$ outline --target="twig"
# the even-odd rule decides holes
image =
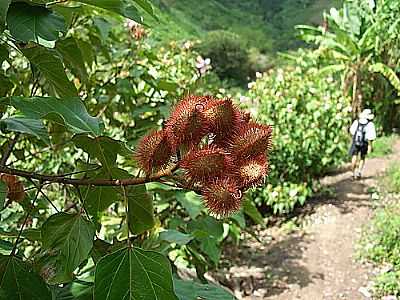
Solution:
[[[58,213],[60,212],[58,208],[55,205],[42,190],[43,184],[39,187],[32,179],[29,179],[30,182],[34,185],[35,185],[35,186],[43,196],[50,204],[56,211]]]
[[[49,182],[79,186],[85,186],[89,185],[100,186],[122,186],[137,185],[157,181],[162,177],[171,176],[172,174],[178,167],[177,165],[173,165],[173,166],[167,169],[150,175],[145,177],[136,177],[124,179],[79,179],[67,178],[63,175],[50,175],[40,174],[23,170],[16,169],[3,166],[0,166],[0,173],[19,176],[29,179],[36,179],[42,182]]]
[[[17,142],[19,137],[20,137],[20,133],[16,133],[14,139],[12,139],[4,152],[2,157],[0,161],[0,166],[5,166],[6,163],[14,147]]]
[[[34,199],[32,203],[32,205],[26,215],[23,223],[20,230],[16,240],[13,247],[11,254],[11,256],[14,256],[16,252],[17,246],[22,234],[24,228],[29,217],[31,212],[32,212],[34,205],[38,197],[39,193],[41,189],[41,185],[38,189]]]

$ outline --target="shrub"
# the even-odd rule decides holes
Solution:
[[[249,74],[249,66],[248,51],[246,46],[242,39],[237,35],[231,32],[218,30],[209,32],[204,39],[203,43],[200,45],[198,50],[203,57],[211,58],[211,62],[213,69],[217,74],[221,80],[231,80],[235,84],[244,84],[246,81]]]
[[[304,203],[304,197],[310,196],[312,179],[322,174],[329,168],[342,162],[346,159],[346,152],[348,147],[349,101],[343,97],[340,89],[331,77],[322,77],[316,68],[311,67],[303,62],[303,66],[294,67],[289,65],[283,69],[272,70],[265,74],[255,82],[249,84],[250,89],[246,104],[259,120],[271,124],[274,128],[274,146],[271,155],[270,173],[268,181],[272,186],[274,193],[266,192],[260,189],[255,191],[253,195],[259,205],[263,203],[272,206],[274,212],[289,212],[295,203]],[[277,193],[286,194],[277,197]]]
[[[387,179],[388,187],[390,191],[399,193],[400,191],[400,166],[399,164],[395,164],[390,167],[387,172]]]
[[[392,269],[387,272],[381,273],[376,277],[374,285],[374,294],[377,296],[390,295],[400,295],[400,242],[399,238],[400,232],[400,205],[391,205],[377,212],[371,224],[368,229],[364,231],[361,241],[360,257],[373,262],[379,265],[388,264],[392,266]]]
[[[391,136],[386,136],[378,137],[375,142],[374,140],[373,147],[373,152],[368,156],[373,157],[380,157],[393,153],[393,149],[392,149],[394,141],[395,141],[395,136],[393,135],[389,135]]]

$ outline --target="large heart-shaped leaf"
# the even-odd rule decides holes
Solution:
[[[3,0],[1,1],[0,2],[0,33],[2,33],[4,31],[6,18],[8,9],[11,2],[11,0]]]
[[[0,124],[4,124],[6,129],[11,131],[29,134],[34,136],[43,141],[47,144],[50,144],[48,133],[41,120],[33,119],[23,117],[15,116],[17,117],[12,117],[0,120]]]
[[[73,137],[73,141],[77,147],[82,149],[86,152],[90,154],[91,158],[97,158],[105,168],[110,169],[116,162],[117,154],[125,156],[131,157],[133,153],[126,146],[123,142],[115,140],[109,137],[103,136],[93,138],[83,135],[78,135]]]
[[[91,215],[96,216],[100,212],[101,212],[117,201],[123,200],[121,187],[116,187],[99,186],[95,187],[86,187],[82,188],[82,195],[84,196],[86,208]],[[95,176],[90,178],[96,179],[97,178],[103,178],[122,179],[131,177],[129,173],[123,170],[113,167],[115,168],[107,169],[103,168],[96,172]]]
[[[22,51],[25,56],[30,62],[33,65],[39,70],[46,80],[49,85],[53,88],[57,96],[63,97],[72,96],[77,96],[77,91],[73,83],[67,78],[62,61],[55,50],[43,48],[39,46],[30,48],[22,49]]]
[[[194,192],[185,192],[180,191],[176,192],[176,198],[179,203],[185,208],[191,218],[194,219],[199,215],[204,208],[204,206],[202,202],[201,197]]]
[[[133,1],[129,0],[78,0],[78,2],[91,5],[94,6],[111,11],[118,14],[136,21],[137,22],[141,23],[142,22],[140,14],[137,8],[133,5]]]
[[[136,299],[145,300],[178,300],[174,292],[170,263],[164,256],[159,253],[152,251],[148,251],[134,247],[121,249],[102,258],[98,263],[96,267],[95,276],[94,299],[99,300],[112,300],[117,299],[132,300]]]
[[[28,118],[39,119],[48,119],[66,126],[72,133],[90,133],[94,135],[100,135],[102,127],[101,121],[98,118],[92,117],[88,114],[82,101],[78,98],[73,97],[60,99],[53,97],[9,97],[9,104],[13,106]]]
[[[7,17],[7,24],[11,34],[18,40],[25,42],[32,41],[41,44],[47,44],[41,41],[56,41],[59,37],[60,32],[65,31],[65,21],[63,17],[54,13],[53,11],[42,6],[35,5],[34,6],[24,2],[11,3],[9,7]]]
[[[176,230],[170,229],[171,230],[167,230],[160,233],[159,238],[161,240],[167,241],[167,242],[171,243],[175,243],[179,245],[185,245],[191,241],[194,237],[192,235],[183,233]]]
[[[84,82],[86,82],[88,78],[87,70],[84,61],[82,53],[75,38],[69,36],[69,38],[61,40],[56,43],[56,48],[58,52],[62,55],[64,63]]]
[[[47,250],[39,263],[41,267],[41,272],[48,282],[53,284],[62,283],[69,281],[73,278],[73,272],[88,256],[92,248],[95,231],[93,224],[84,218],[79,214],[69,214],[62,212],[51,216],[42,226],[42,239],[43,249]]]
[[[263,224],[264,222],[264,220],[262,216],[254,204],[250,199],[245,199],[243,202],[242,206],[243,208],[243,212],[247,215],[257,224]]]
[[[15,256],[10,256],[0,255],[0,299],[41,300],[51,300],[52,298],[50,291],[40,276],[34,272],[31,266]]]
[[[224,289],[213,284],[204,284],[198,283],[191,281],[186,281],[178,279],[174,279],[174,283],[175,289],[176,294],[180,300],[195,300],[199,299],[212,300],[216,299],[221,300],[237,300],[234,296]]]
[[[138,185],[126,187],[126,193],[128,204],[128,225],[131,232],[135,234],[140,234],[154,227],[155,223],[153,207],[152,200],[150,196],[147,192],[145,185]]]

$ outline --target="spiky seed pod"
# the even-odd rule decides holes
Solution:
[[[230,172],[233,166],[232,157],[222,149],[211,147],[207,147],[202,149],[193,149],[187,153],[180,163],[180,167],[186,171],[186,175],[190,178],[190,181],[195,182],[205,182],[212,178],[218,177]]]
[[[206,104],[210,98],[206,96],[202,97],[192,96],[187,97],[177,104],[168,120],[166,121],[165,128],[168,137],[175,152],[183,144],[191,146],[192,145],[197,145],[208,131],[208,127],[206,121],[202,112]]]
[[[256,157],[245,160],[241,162],[237,169],[237,180],[239,184],[240,188],[246,189],[250,187],[253,187],[262,183],[265,177],[268,173],[269,169],[267,158],[265,154],[263,154]]]
[[[268,125],[258,124],[253,122],[247,123],[249,124],[244,124],[240,130],[234,135],[230,143],[230,147],[229,148],[237,159],[241,158],[243,159],[257,156],[266,152],[271,149],[272,145],[272,127]]]
[[[15,175],[1,174],[0,175],[0,180],[6,183],[7,187],[7,197],[10,201],[14,201],[18,202],[22,201],[25,197],[24,185],[18,179]]]
[[[225,178],[216,180],[210,183],[203,189],[202,193],[205,205],[210,212],[216,215],[221,216],[227,216],[239,210],[241,205],[242,193],[233,179],[229,178]]]
[[[172,147],[166,135],[165,131],[155,131],[143,137],[138,144],[138,146],[134,155],[140,166],[147,174],[151,174],[152,172],[157,171],[161,169],[167,165],[170,160],[173,153],[172,151]]]
[[[240,111],[233,105],[232,100],[228,99],[210,99],[204,108],[203,113],[209,126],[209,130],[213,133],[217,135],[224,136],[230,135],[237,127],[240,123],[241,119]]]

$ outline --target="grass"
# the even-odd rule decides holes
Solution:
[[[384,185],[380,185],[381,195],[383,200],[381,203],[384,207],[377,210],[370,224],[364,231],[360,242],[359,255],[362,259],[372,262],[378,267],[385,270],[380,272],[374,280],[373,293],[378,298],[389,295],[396,296],[400,296],[400,205],[399,201],[400,191],[400,164],[393,164],[387,171],[383,179]]]
[[[397,137],[396,135],[390,135],[386,136],[379,137],[374,141],[373,146],[373,152],[368,156],[372,158],[381,157],[394,153],[393,152],[393,146]]]

